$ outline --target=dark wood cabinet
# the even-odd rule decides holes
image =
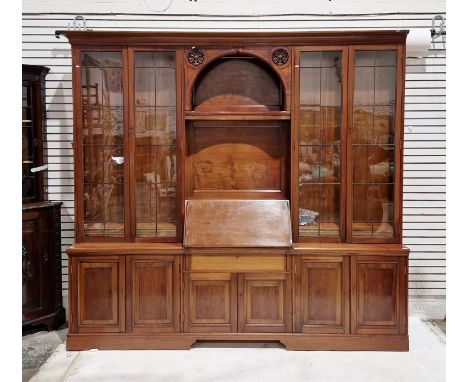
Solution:
[[[45,139],[45,77],[49,71],[47,67],[31,65],[22,65],[22,72],[22,221],[22,326],[45,324],[49,330],[57,328],[65,322],[65,311],[62,305],[61,225],[61,202],[50,202],[46,200],[46,184],[44,173],[47,167],[44,161]]]
[[[408,251],[401,243],[403,118],[406,31],[344,31],[340,32],[228,33],[57,31],[70,39],[73,61],[75,213],[76,244],[66,251],[79,273],[71,273],[71,327],[67,343],[68,349],[105,348],[187,348],[198,340],[270,340],[282,342],[288,349],[315,350],[408,350],[406,266]]]
[[[65,322],[65,311],[62,305],[61,248],[60,227],[60,208],[62,203],[44,202],[23,204],[22,217],[22,320],[23,326],[28,325],[46,324],[49,330],[56,328]]]
[[[22,64],[22,69],[22,199],[23,203],[41,202],[46,200],[45,193],[44,165],[45,135],[45,78],[49,71],[49,68],[42,66]]]

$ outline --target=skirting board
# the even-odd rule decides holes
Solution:
[[[285,334],[279,335],[274,333],[256,334],[188,334],[152,335],[118,334],[94,334],[68,334],[66,344],[67,351],[73,351],[94,349],[105,350],[130,350],[189,349],[196,341],[248,341],[279,342],[283,344],[287,350],[310,350],[325,351],[329,350],[344,351],[409,351],[409,338],[405,335],[325,335]]]

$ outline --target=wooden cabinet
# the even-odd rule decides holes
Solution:
[[[57,328],[65,322],[65,311],[62,305],[62,277],[61,254],[61,202],[47,202],[46,182],[44,171],[47,167],[44,162],[45,136],[45,77],[49,71],[47,67],[32,65],[22,65],[22,221],[22,326],[29,325],[46,324],[49,330]]]
[[[22,221],[22,319],[23,325],[36,325],[42,323],[46,324],[49,330],[57,328],[65,322],[65,311],[62,305],[62,281],[60,225],[60,208],[62,203],[43,202],[23,204]]]
[[[45,98],[45,78],[49,71],[49,67],[22,64],[22,69],[22,198],[23,204],[37,202],[42,202],[46,199],[44,172],[44,157],[46,125]]]
[[[143,256],[128,256],[126,266],[127,310],[127,329],[135,333],[156,332],[180,332],[180,261],[178,256]]]
[[[185,307],[184,316],[184,331],[189,332],[237,332],[237,275],[230,273],[187,273],[185,277],[184,294]]]
[[[71,300],[72,314],[71,321],[74,331],[81,332],[125,332],[125,264],[123,257],[111,256],[85,257],[73,259],[71,265],[70,273],[74,279],[70,289],[72,296]]]
[[[402,257],[356,256],[352,260],[351,266],[352,272],[352,296],[351,300],[352,314],[352,332],[358,334],[407,334],[407,259]]]
[[[76,244],[68,250],[72,262],[69,348],[81,349],[89,346],[111,348],[184,348],[199,340],[275,340],[295,349],[375,349],[404,350],[408,348],[405,262],[409,251],[401,243],[403,114],[406,31],[235,33],[60,31],[72,44],[73,69],[75,210]]]
[[[339,256],[302,256],[295,259],[295,301],[296,311],[295,332],[301,333],[349,333],[349,257]]]

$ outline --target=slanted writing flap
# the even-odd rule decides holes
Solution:
[[[290,247],[292,243],[289,201],[285,200],[215,200],[199,199],[199,200],[186,200],[184,243],[185,247]]]

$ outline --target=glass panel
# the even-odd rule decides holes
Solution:
[[[355,53],[355,82],[354,86],[352,147],[353,161],[353,199],[352,232],[353,237],[370,238],[392,238],[394,234],[393,224],[394,220],[394,154],[395,109],[396,95],[395,91],[396,69],[396,51],[362,51]]]
[[[124,236],[124,197],[123,176],[124,156],[123,135],[124,131],[123,114],[122,65],[122,57],[121,52],[81,52],[81,64],[83,148],[84,206],[84,236],[96,236],[119,237]]]
[[[299,158],[299,237],[339,237],[340,231],[341,154],[341,52],[301,52],[300,87]]]
[[[27,86],[23,85],[22,88],[22,199],[34,199],[36,195],[35,182],[35,177],[31,170],[35,165],[35,159],[33,142],[34,140],[34,135],[32,117],[32,89],[31,85]]]
[[[135,149],[136,193],[136,237],[176,236],[176,99],[175,52],[135,52],[135,114],[136,131],[135,136],[136,145]]]

